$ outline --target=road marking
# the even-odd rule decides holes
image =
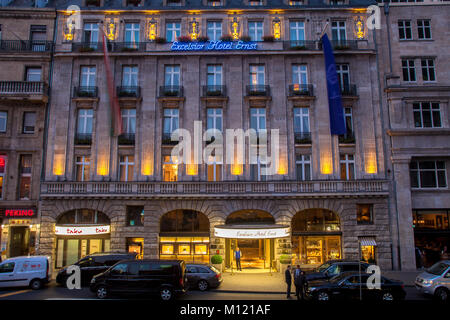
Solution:
[[[32,291],[30,289],[28,290],[24,290],[12,292],[0,295],[0,298],[8,297],[11,296],[24,293]]]

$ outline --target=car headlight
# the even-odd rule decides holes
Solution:
[[[433,282],[433,280],[426,280],[424,279],[422,283],[422,284],[427,285],[431,285]]]
[[[94,278],[92,278],[90,283],[92,284],[96,282],[96,279]]]

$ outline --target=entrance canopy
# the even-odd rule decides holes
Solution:
[[[244,239],[262,239],[279,238],[286,237],[290,236],[290,227],[285,225],[273,224],[265,224],[243,225],[245,224],[230,225],[219,225],[214,228],[214,235],[221,238]]]

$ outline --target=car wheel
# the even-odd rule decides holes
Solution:
[[[444,302],[448,301],[449,292],[446,289],[442,288],[437,288],[434,295],[436,299],[442,302]]]
[[[206,291],[208,288],[208,282],[204,280],[200,280],[202,281],[199,281],[198,285],[198,289],[201,291]]]
[[[388,292],[384,292],[382,295],[382,300],[385,301],[393,301],[394,299],[394,297],[392,293]]]
[[[172,299],[173,298],[173,294],[172,289],[165,287],[167,288],[162,288],[160,291],[160,296],[163,301],[168,301]]]
[[[328,293],[324,291],[322,291],[317,294],[317,300],[322,301],[329,301],[330,298]]]
[[[97,298],[102,299],[104,299],[108,297],[108,291],[107,287],[103,286],[98,286],[96,290],[96,294]]]
[[[36,290],[40,289],[42,287],[42,283],[41,280],[37,279],[33,279],[30,283],[30,285],[31,289]]]

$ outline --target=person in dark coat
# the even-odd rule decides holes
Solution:
[[[306,276],[304,271],[301,271],[300,274],[297,279],[296,287],[296,291],[297,299],[300,300],[300,296],[301,296],[301,300],[304,300],[304,296],[306,283]]]
[[[297,298],[299,297],[299,279],[302,271],[301,270],[300,265],[297,265],[296,269],[293,270],[294,277],[294,281],[295,289],[297,290],[295,290]]]
[[[287,296],[288,300],[290,298],[291,288],[292,281],[291,268],[289,264],[285,272],[285,281],[287,285]]]

